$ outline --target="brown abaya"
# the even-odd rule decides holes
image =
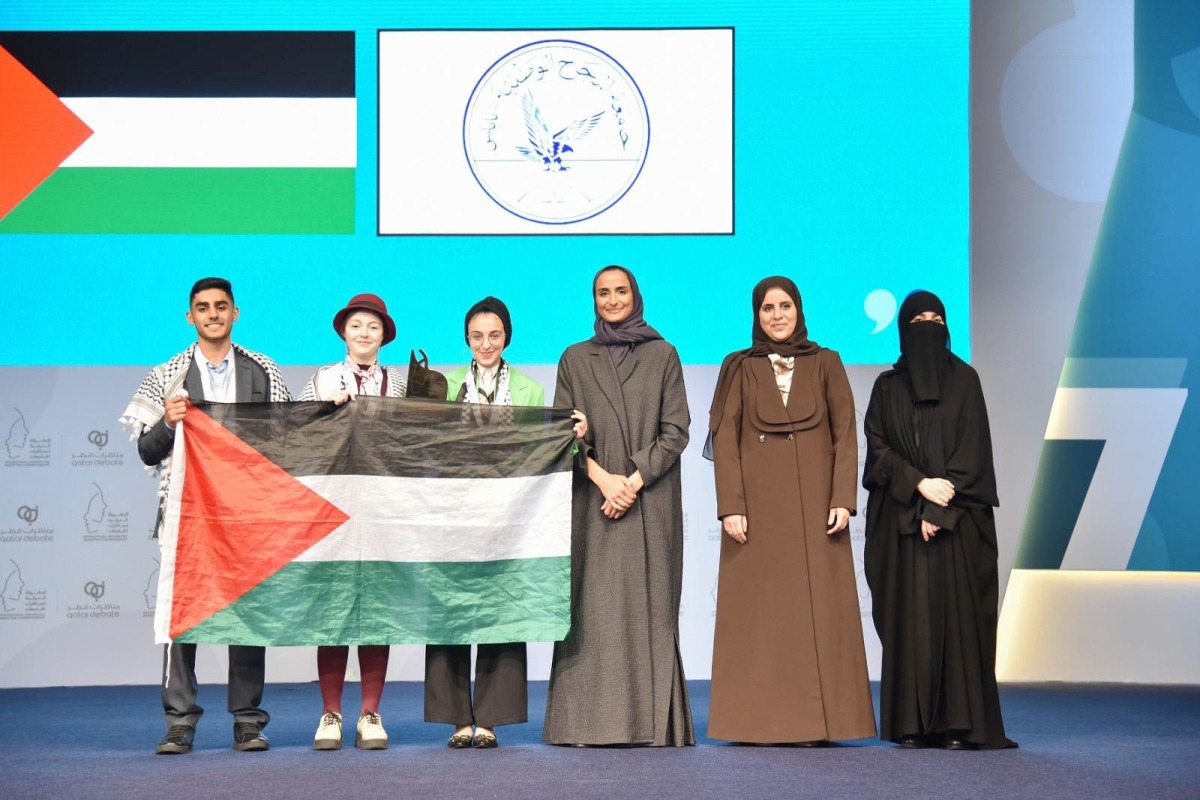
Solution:
[[[773,345],[757,334],[755,347],[727,359],[713,411],[713,449],[719,517],[736,514],[747,516],[747,543],[722,537],[708,735],[714,738],[757,743],[773,743],[855,739],[874,736],[875,730],[849,533],[826,534],[830,508],[856,509],[857,447],[853,398],[845,371],[837,353],[807,342],[797,289],[786,279],[767,279],[755,290],[756,310],[769,286],[784,288],[798,308],[797,341],[781,355],[796,354],[789,399],[785,407],[767,356]]]

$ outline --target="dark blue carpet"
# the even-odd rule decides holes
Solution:
[[[530,686],[530,724],[499,728],[502,747],[493,751],[450,751],[444,744],[451,726],[422,723],[422,685],[396,682],[387,686],[381,711],[393,745],[385,752],[312,752],[311,740],[321,708],[316,684],[268,685],[265,705],[272,714],[269,753],[237,753],[231,749],[231,719],[224,709],[224,687],[202,686],[201,702],[208,710],[198,729],[194,753],[183,756],[154,756],[152,747],[163,732],[157,686],[0,690],[0,798],[167,798],[245,797],[259,799],[363,797],[468,798],[714,797],[939,798],[1200,798],[1200,688],[1042,685],[1002,689],[1008,734],[1020,742],[1020,750],[987,752],[905,751],[876,740],[817,750],[735,746],[703,739],[695,749],[559,748],[540,743],[546,684]],[[690,683],[698,732],[706,729],[708,682]],[[357,685],[347,686],[346,709],[355,707]]]

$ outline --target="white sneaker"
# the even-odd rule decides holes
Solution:
[[[356,741],[356,747],[366,750],[382,750],[388,748],[388,736],[382,725],[380,715],[374,712],[366,711],[360,717],[357,724]]]
[[[342,748],[342,716],[336,712],[326,712],[321,719],[314,738],[313,750],[336,750]]]

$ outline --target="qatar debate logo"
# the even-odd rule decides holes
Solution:
[[[71,604],[67,606],[66,618],[71,619],[91,619],[116,618],[120,616],[120,607],[118,603],[100,602],[106,593],[106,581],[96,581],[92,580],[86,582],[82,587],[82,593],[92,601],[91,603]]]
[[[21,524],[16,527],[10,527],[0,528],[0,543],[15,543],[50,542],[54,541],[54,529],[45,525],[37,525],[40,515],[39,505],[22,505],[15,510],[15,517]]]
[[[623,199],[641,173],[649,147],[650,127],[646,103],[633,77],[612,57],[595,47],[572,40],[549,40],[529,43],[499,58],[478,81],[466,106],[462,136],[468,165],[481,188],[498,205],[520,218],[543,224],[571,224],[599,215]]]
[[[105,467],[109,466],[118,467],[124,466],[125,455],[119,451],[104,451],[109,441],[109,430],[93,429],[86,436],[86,441],[95,449],[76,452],[71,453],[71,465],[78,467]]]

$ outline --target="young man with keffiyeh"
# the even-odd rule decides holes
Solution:
[[[196,331],[197,341],[162,365],[155,367],[140,385],[120,420],[137,442],[140,458],[160,478],[158,526],[162,524],[162,509],[177,424],[184,419],[189,397],[212,402],[288,402],[291,397],[273,360],[232,343],[232,329],[239,316],[230,282],[221,278],[202,278],[192,286],[186,318]],[[204,710],[197,705],[196,644],[174,643],[165,647],[162,696],[167,733],[157,745],[157,754],[180,754],[191,752],[195,726]],[[261,647],[229,646],[228,710],[234,715],[234,749],[244,751],[266,751],[270,744],[262,732],[270,717],[260,706],[264,683],[265,650]]]

